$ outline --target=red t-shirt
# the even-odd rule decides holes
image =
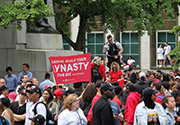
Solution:
[[[111,100],[117,103],[120,109],[121,109],[121,102],[119,98],[115,96],[113,96],[115,97]]]
[[[98,100],[99,100],[101,96],[100,96],[96,94],[96,95],[93,99],[91,103],[91,107],[88,113],[87,120],[88,121],[90,125],[92,125],[92,113],[93,115],[92,111],[93,107]]]
[[[115,82],[119,80],[120,78],[121,80],[122,71],[120,69],[119,72],[115,71],[111,72],[110,70],[109,74],[111,77],[110,83],[111,82]],[[125,84],[124,80],[122,80],[117,83],[119,83],[119,87],[120,85],[123,89],[125,87],[123,85]]]
[[[109,74],[111,77],[111,81],[109,82],[114,82],[120,79],[122,74],[122,71],[120,69],[119,72],[115,71],[111,72],[110,70]]]

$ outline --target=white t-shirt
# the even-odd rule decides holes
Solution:
[[[37,114],[41,114],[46,120],[46,108],[44,104],[40,103],[39,103],[36,108]],[[33,118],[34,116],[34,112],[33,111],[34,107],[38,102],[34,104],[30,107],[30,108],[27,114],[29,117],[27,118],[26,116],[26,125],[31,125],[31,121],[32,122],[29,118]],[[45,121],[44,125],[47,123]]]
[[[148,107],[148,118],[158,118],[158,114],[156,109],[156,105],[154,108],[155,109],[149,109]]]
[[[67,109],[66,108],[63,112],[62,111],[58,117],[58,125],[87,125],[87,120],[85,116],[84,115],[83,111],[79,108],[78,110],[74,111],[70,111]]]
[[[165,52],[164,55],[166,55],[170,53],[171,49],[172,48],[168,45],[164,47]]]
[[[129,64],[127,65],[132,65],[130,64],[135,63],[135,60],[134,59],[128,59],[127,63]]]

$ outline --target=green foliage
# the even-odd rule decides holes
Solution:
[[[0,26],[6,28],[9,24],[15,22],[13,21],[17,21],[17,28],[19,29],[23,28],[21,26],[21,20],[26,20],[29,27],[30,26],[35,25],[33,21],[42,18],[44,18],[49,16],[53,16],[53,13],[51,13],[51,7],[45,4],[43,0],[27,0],[25,1],[14,1],[13,3],[5,5],[0,5]]]
[[[180,65],[180,40],[178,43],[178,46],[171,51],[168,55],[173,55],[174,57],[173,56],[172,61],[173,61],[177,62],[173,65],[173,70],[179,69]],[[176,26],[174,26],[172,30],[171,29],[170,33],[178,34],[180,37],[180,26],[178,25]]]
[[[56,11],[56,19],[58,26],[57,28],[63,30],[66,34],[68,30],[66,26],[67,26],[70,21],[79,15],[81,20],[80,27],[83,27],[79,33],[84,32],[89,32],[92,27],[96,29],[96,17],[99,16],[100,18],[101,24],[105,26],[105,30],[108,29],[112,31],[122,30],[120,31],[122,31],[127,28],[127,21],[129,20],[133,22],[133,30],[139,31],[139,33],[143,33],[143,31],[148,31],[149,36],[150,35],[152,34],[152,30],[157,30],[163,27],[164,21],[162,13],[162,11],[166,13],[166,18],[171,19],[175,18],[175,14],[178,15],[178,5],[180,5],[180,1],[178,0],[54,0],[55,4],[55,6],[58,6],[58,11]],[[76,42],[74,41],[76,43],[77,43],[79,39],[77,38]],[[77,46],[73,46],[74,49]],[[86,41],[82,41],[80,42],[84,42]]]

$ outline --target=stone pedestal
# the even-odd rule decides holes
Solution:
[[[22,71],[22,65],[23,63],[27,63],[30,65],[30,69],[29,70],[33,73],[33,77],[36,77],[40,82],[44,80],[44,76],[46,72],[52,72],[51,65],[50,67],[49,57],[52,56],[65,56],[81,54],[84,52],[79,51],[61,50],[49,50],[27,49],[23,50],[9,49],[0,49],[0,55],[1,59],[0,66],[0,77],[4,77],[6,74],[5,69],[7,66],[11,66],[13,68],[13,72],[16,76],[17,75]],[[51,78],[53,78],[52,76]]]
[[[29,49],[44,49],[48,50],[51,49],[55,50],[53,49],[58,50],[63,50],[62,36],[59,34],[49,34],[33,33],[27,33],[27,41],[26,48]]]

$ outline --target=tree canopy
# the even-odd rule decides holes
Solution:
[[[54,0],[55,6],[58,6],[58,11],[55,12],[56,14],[57,29],[59,30],[65,40],[76,50],[84,50],[85,46],[85,33],[89,31],[91,27],[96,28],[96,16],[100,16],[101,24],[105,26],[105,29],[109,29],[112,31],[122,30],[123,31],[127,26],[127,21],[132,19],[133,23],[133,30],[139,31],[140,34],[144,31],[148,31],[148,34],[152,34],[152,30],[157,30],[162,27],[163,27],[164,21],[162,13],[162,11],[165,11],[166,15],[169,19],[175,18],[175,14],[178,15],[178,5],[180,5],[180,1],[178,0]],[[78,33],[76,41],[73,41],[68,37],[67,32],[67,27],[66,27],[71,20],[78,16],[78,14],[80,18],[79,27]]]
[[[178,43],[178,46],[169,53],[169,55],[173,55],[174,57],[173,56],[172,61],[175,61],[175,65],[174,63],[173,68],[175,70],[180,68],[180,40]],[[180,25],[176,25],[178,26],[174,26],[174,28],[169,32],[171,33],[178,34],[179,37],[180,35]]]
[[[175,15],[179,15],[178,10],[178,5],[180,5],[180,0],[53,0],[54,5],[56,12],[55,10],[57,28],[60,32],[65,40],[76,50],[81,50],[81,51],[85,49],[85,34],[91,30],[91,28],[97,28],[96,21],[96,16],[100,17],[101,24],[107,29],[114,31],[120,30],[123,31],[127,26],[127,21],[130,20],[133,22],[133,30],[139,31],[140,34],[144,31],[148,31],[148,34],[152,34],[152,30],[157,30],[163,26],[164,22],[162,11],[164,11],[169,19],[175,18]],[[11,23],[17,20],[18,28],[21,29],[21,20],[26,20],[28,26],[34,25],[34,20],[54,15],[51,12],[51,7],[45,4],[43,0],[33,0],[17,1],[13,0],[12,4],[0,5],[0,26],[5,27]],[[70,21],[77,17],[78,15],[80,19],[79,27],[76,41],[72,41],[69,37],[68,32],[68,25]]]
[[[4,5],[0,4],[0,26],[4,27],[5,28],[10,24],[14,22],[15,21],[17,21],[18,27],[16,28],[21,29],[21,21],[25,19],[29,27],[35,25],[35,20],[46,17],[53,16],[53,13],[51,13],[51,6],[49,6],[44,3],[44,0],[34,0],[16,1],[15,0],[10,4],[6,4]]]

